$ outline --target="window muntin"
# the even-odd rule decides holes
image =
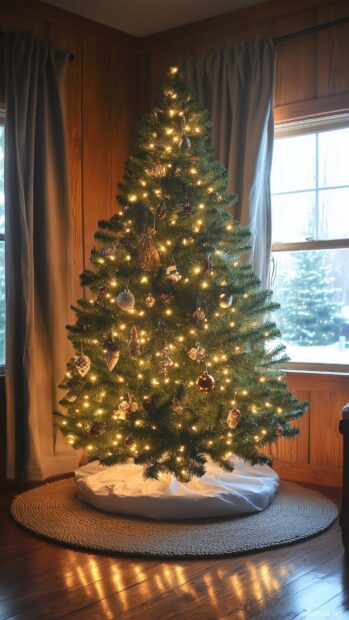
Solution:
[[[329,370],[349,370],[349,159],[347,155],[349,144],[349,126],[329,128],[322,122],[317,132],[313,122],[309,128],[303,124],[301,129],[294,124],[291,132],[285,125],[276,130],[271,181],[273,234],[273,256],[276,266],[274,287],[274,297],[282,306],[277,318],[293,366]],[[327,330],[327,341],[324,334]]]

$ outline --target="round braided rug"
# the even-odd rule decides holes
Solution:
[[[35,534],[60,544],[89,551],[158,558],[201,557],[235,555],[292,544],[313,536],[328,528],[336,520],[337,510],[332,502],[317,492],[283,481],[273,503],[260,513],[240,517],[184,521],[157,521],[100,512],[77,499],[74,479],[70,478],[40,486],[15,497],[11,507],[12,516],[16,522]]]

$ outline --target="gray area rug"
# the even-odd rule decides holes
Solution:
[[[158,521],[100,512],[77,499],[74,479],[70,478],[37,487],[16,497],[11,505],[11,513],[16,522],[33,533],[60,544],[83,550],[136,556],[166,558],[199,558],[215,556],[238,555],[295,543],[318,534],[328,528],[337,517],[337,509],[332,502],[320,494],[292,483],[282,481],[279,491],[272,504],[260,513],[240,517],[172,522]]]

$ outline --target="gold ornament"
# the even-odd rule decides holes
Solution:
[[[232,295],[231,295],[227,293],[221,293],[219,296],[219,305],[220,307],[225,309],[231,306],[233,299]]]
[[[148,171],[151,176],[155,178],[161,178],[167,175],[167,168],[165,164],[164,164],[159,160],[155,160],[151,166],[150,170]]]
[[[127,288],[125,290],[120,293],[119,294],[116,299],[117,304],[119,308],[127,312],[129,312],[133,310],[135,306],[135,298],[132,292]]]
[[[74,361],[75,366],[77,370],[81,377],[83,377],[87,374],[89,370],[91,365],[91,361],[89,357],[86,355],[82,353],[81,355],[75,356]]]
[[[200,344],[201,343],[197,342],[195,347],[191,348],[188,352],[188,356],[194,361],[201,363],[205,361],[206,351]]]
[[[207,371],[205,371],[197,378],[196,383],[196,385],[197,389],[201,392],[206,393],[213,391],[215,386],[215,382],[214,378],[210,375],[209,375]]]
[[[230,429],[235,429],[237,425],[240,418],[241,412],[237,409],[230,409],[228,413],[227,420],[227,424]]]
[[[140,342],[139,340],[138,331],[137,329],[134,325],[131,330],[131,334],[129,344],[129,353],[131,358],[136,360],[139,356],[141,352]]]
[[[145,301],[146,304],[148,308],[152,308],[155,306],[156,302],[156,300],[154,296],[150,293],[149,293]]]
[[[140,268],[146,271],[156,270],[160,265],[160,256],[158,251],[154,243],[155,230],[151,227],[147,227],[141,235],[138,246],[138,263]]]

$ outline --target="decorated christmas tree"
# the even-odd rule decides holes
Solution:
[[[77,449],[85,448],[89,460],[98,459],[107,466],[131,460],[144,466],[144,476],[155,478],[164,471],[185,482],[204,473],[209,458],[227,471],[233,471],[232,456],[236,455],[253,464],[270,462],[267,445],[281,435],[291,437],[297,433],[291,422],[303,413],[305,407],[287,389],[280,367],[286,358],[283,346],[271,344],[280,334],[269,314],[279,306],[272,301],[270,292],[263,290],[251,267],[240,259],[249,250],[249,231],[233,220],[233,207],[237,197],[227,192],[227,171],[216,160],[209,145],[210,125],[207,111],[200,110],[183,82],[178,67],[170,68],[168,81],[160,92],[155,108],[140,128],[134,148],[126,163],[124,181],[119,187],[117,212],[108,220],[102,220],[95,235],[98,245],[90,255],[91,268],[83,272],[80,283],[90,292],[74,306],[77,321],[67,329],[77,355],[69,361],[66,376],[61,386],[66,391],[61,403],[66,411],[57,415],[57,423],[69,442]]]
[[[323,254],[317,250],[311,252],[295,252],[292,258],[292,264],[280,274],[278,279],[280,283],[276,293],[278,302],[282,305],[278,323],[283,337],[287,342],[303,346],[328,345],[338,341],[340,322],[339,305],[335,298],[338,291],[334,286],[334,278],[330,274],[331,267],[325,263]]]

